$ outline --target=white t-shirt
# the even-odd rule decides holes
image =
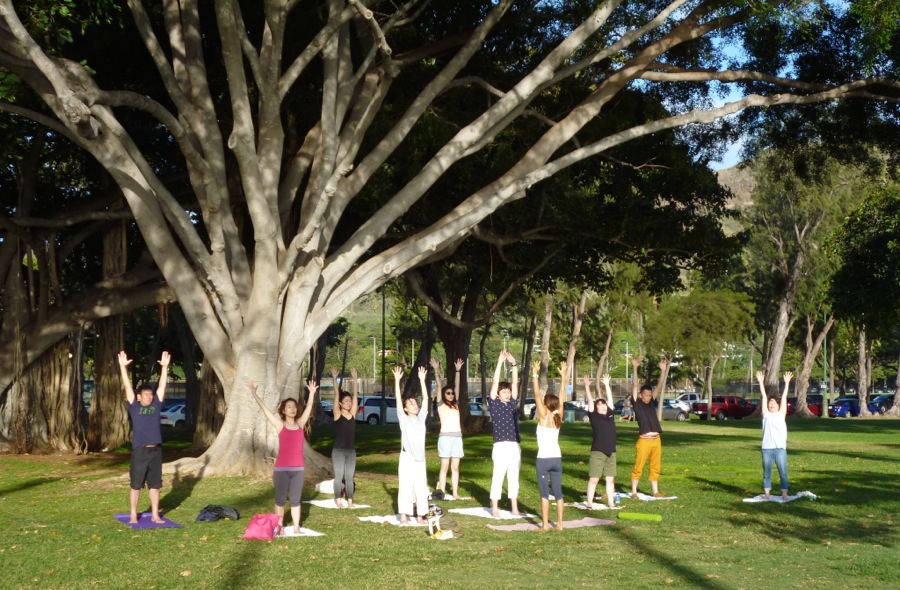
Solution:
[[[762,424],[763,430],[762,445],[762,449],[771,449],[782,448],[786,449],[787,433],[785,418],[779,411],[774,413],[768,413],[763,417]]]

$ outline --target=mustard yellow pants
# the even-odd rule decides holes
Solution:
[[[635,446],[636,456],[634,467],[631,474],[631,478],[635,480],[639,480],[643,471],[644,465],[648,459],[650,461],[649,474],[649,481],[658,481],[661,471],[661,461],[662,451],[661,438],[650,439],[638,438]]]

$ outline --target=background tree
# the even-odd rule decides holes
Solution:
[[[377,12],[357,1],[328,0],[320,12],[291,1],[167,4],[149,13],[139,0],[128,3],[133,21],[123,36],[123,50],[141,41],[149,57],[128,70],[111,70],[98,60],[92,73],[80,65],[76,50],[50,55],[35,40],[10,0],[0,0],[0,67],[20,78],[45,104],[47,110],[3,108],[40,121],[91,155],[119,186],[159,270],[178,299],[204,353],[224,387],[227,409],[221,432],[201,460],[185,461],[184,468],[206,466],[206,473],[259,471],[273,436],[244,392],[245,380],[264,382],[266,404],[302,388],[301,359],[334,319],[354,301],[400,275],[451,250],[493,212],[540,189],[540,183],[601,153],[614,157],[625,143],[695,123],[707,123],[749,107],[815,103],[847,97],[895,97],[898,83],[884,76],[864,79],[857,73],[826,81],[798,82],[754,59],[761,53],[796,56],[810,51],[802,44],[778,51],[779,44],[748,46],[728,65],[716,43],[765,31],[802,27],[821,5],[801,3],[643,2],[590,4],[501,0],[490,5],[410,2],[398,7],[377,3]],[[562,81],[582,75],[592,82],[544,121],[546,132],[517,146],[504,172],[488,177],[448,212],[437,212],[428,225],[404,226],[403,219],[456,164],[490,147],[497,135],[529,124],[528,106],[558,91]],[[411,162],[393,158],[425,114],[464,91],[485,107],[437,149]],[[634,91],[658,93],[667,109],[646,111],[639,121],[618,129],[604,112]],[[470,64],[499,57],[527,62],[511,80],[468,80]],[[752,80],[759,91],[717,107],[708,107],[712,84]],[[399,190],[381,191],[385,173],[395,166],[416,171]],[[156,125],[157,142],[141,140],[133,126],[149,119]],[[164,91],[141,93],[129,86],[154,77]],[[583,132],[601,120],[611,129],[599,138]],[[178,151],[160,166],[155,145]],[[313,480],[320,462],[313,456],[307,465]],[[504,36],[514,29],[532,31],[528,36]],[[698,156],[716,148],[698,143]],[[93,34],[92,44],[105,43],[106,36]],[[811,37],[809,43],[827,43],[828,37]],[[33,33],[46,32],[31,22]]]

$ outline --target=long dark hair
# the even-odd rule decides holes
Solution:
[[[560,406],[560,400],[555,394],[547,394],[544,398],[544,403],[549,414],[552,416],[554,428],[558,429],[561,427],[562,419],[559,412]]]
[[[446,387],[442,389],[441,395],[443,404],[452,409],[458,410],[458,399],[456,393],[452,387]],[[454,395],[454,399],[452,402],[447,400],[447,394],[452,392]]]

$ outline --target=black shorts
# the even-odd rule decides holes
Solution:
[[[130,471],[131,483],[131,488],[136,490],[143,488],[145,484],[151,489],[160,489],[162,486],[162,447],[158,445],[153,447],[143,446],[133,449]]]

